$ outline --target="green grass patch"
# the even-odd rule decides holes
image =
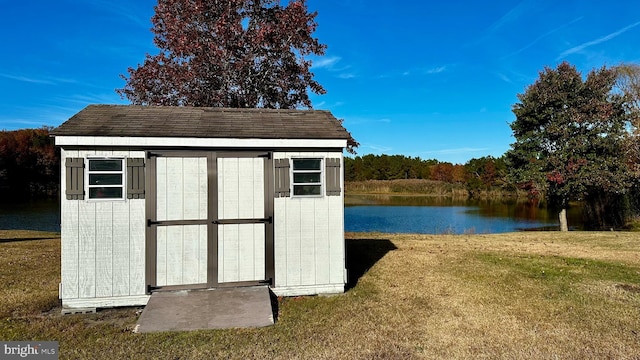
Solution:
[[[580,282],[596,280],[640,284],[640,268],[628,264],[590,259],[555,256],[531,255],[518,255],[495,253],[479,253],[476,257],[480,260],[497,268],[518,274],[519,276],[546,281],[567,282]]]

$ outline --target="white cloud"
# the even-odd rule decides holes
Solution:
[[[522,15],[526,14],[531,6],[530,1],[524,0],[526,1],[522,1],[504,15],[490,26],[488,32],[493,33],[500,29],[506,24],[514,22],[518,20]]]
[[[640,25],[640,21],[635,23],[634,23],[623,28],[617,31],[607,35],[591,41],[586,42],[577,46],[571,48],[561,53],[556,60],[562,59],[564,57],[581,51],[591,46],[597,45],[604,42],[608,41],[626,32],[639,25]]]
[[[4,73],[0,73],[0,77],[2,77],[13,80],[30,83],[38,84],[55,85],[53,81],[41,78],[30,77],[19,75],[8,74]]]
[[[140,9],[134,8],[135,2],[131,2],[127,4],[127,6],[115,4],[115,3],[111,1],[99,0],[89,0],[88,3],[94,6],[99,8],[103,11],[108,11],[122,17],[127,19],[131,22],[142,28],[147,29],[152,25],[150,20],[151,12],[152,8],[149,6],[147,10],[149,11],[150,17],[144,17],[140,16]]]
[[[343,74],[339,74],[338,77],[342,79],[350,79],[355,77],[355,75],[351,73],[341,73]]]
[[[322,68],[333,69],[334,65],[338,63],[341,59],[342,58],[335,56],[331,56],[333,57],[323,57],[312,61],[312,68],[316,69],[318,68]]]
[[[112,93],[91,93],[75,94],[64,98],[60,98],[57,100],[67,101],[67,103],[71,103],[83,105],[94,104],[112,104],[127,103],[125,100],[121,99],[119,95],[114,92]]]
[[[513,83],[513,82],[509,77],[504,74],[500,73],[495,74],[502,80],[505,82],[509,83]]]
[[[62,83],[71,84],[75,84],[78,82],[74,79],[65,78],[57,77],[43,76],[41,77],[27,76],[20,74],[16,74],[0,73],[0,77],[3,77],[8,79],[17,81],[30,83],[34,84],[55,85]]]
[[[371,149],[372,151],[371,153],[385,154],[389,154],[392,150],[394,148],[390,147],[376,144],[361,144],[359,148],[360,149]]]
[[[441,73],[447,70],[447,66],[439,66],[441,67],[432,68],[427,70],[426,73],[429,74],[436,74]]]
[[[564,24],[563,24],[549,31],[538,37],[523,47],[507,55],[502,57],[501,59],[505,59],[516,55],[528,49],[537,43],[541,40],[557,32],[562,29],[571,25],[583,19],[583,17],[579,17],[569,22]]]

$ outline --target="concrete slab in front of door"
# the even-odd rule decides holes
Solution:
[[[142,333],[166,331],[182,331],[208,329],[243,328],[269,326],[274,324],[274,314],[269,290],[267,286],[257,286],[255,287],[246,287],[166,292],[157,292],[152,294],[137,323],[136,332]]]

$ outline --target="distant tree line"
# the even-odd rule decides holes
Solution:
[[[60,156],[55,147],[53,138],[49,134],[50,128],[45,127],[37,129],[25,129],[12,131],[0,130],[0,197],[2,201],[19,198],[53,197],[58,193],[59,183],[59,170]]]
[[[471,198],[479,196],[482,192],[495,190],[514,192],[518,189],[511,185],[507,181],[507,167],[503,157],[496,158],[488,156],[470,160],[464,165],[438,161],[434,159],[422,159],[418,157],[409,157],[402,155],[368,155],[345,158],[345,181],[387,180],[408,179],[421,179],[460,184],[465,185]]]

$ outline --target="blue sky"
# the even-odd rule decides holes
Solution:
[[[463,164],[471,158],[502,155],[513,141],[509,124],[514,118],[511,108],[520,93],[536,80],[544,66],[554,67],[565,59],[585,73],[594,68],[628,62],[640,63],[640,2],[634,0],[612,1],[578,0],[470,1],[431,1],[395,2],[375,0],[308,0],[309,10],[318,11],[316,36],[328,46],[326,56],[314,59],[315,78],[328,90],[326,95],[312,97],[315,108],[332,111],[361,144],[357,154],[398,154]],[[143,61],[145,53],[156,53],[150,30],[155,0],[45,0],[11,1],[1,0],[0,24],[4,53],[0,60],[0,129],[8,130],[58,125],[90,103],[127,104],[113,90],[125,85],[119,75]]]

